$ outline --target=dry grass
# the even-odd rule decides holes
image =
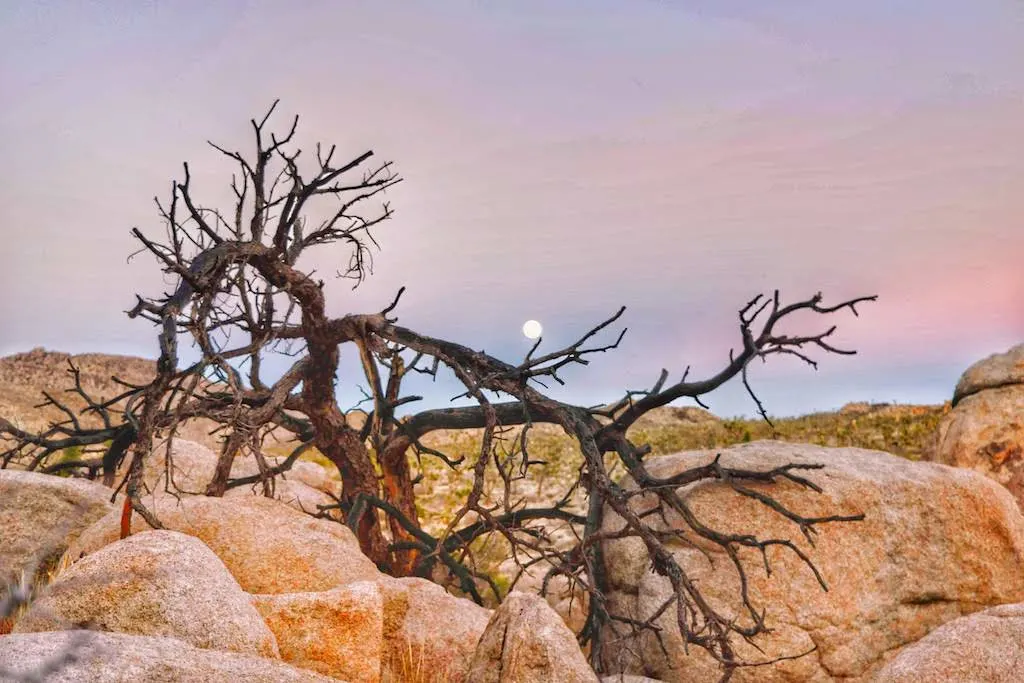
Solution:
[[[0,618],[0,635],[9,634],[19,619],[28,609],[33,599],[41,594],[43,590],[60,576],[72,563],[64,552],[59,557],[46,563],[34,577],[29,577],[23,571],[17,584],[22,586],[31,583],[30,594],[31,598],[28,602],[17,607],[13,613],[5,617]]]
[[[686,450],[712,449],[755,440],[772,439],[834,447],[856,447],[883,450],[915,461],[927,456],[939,422],[950,407],[859,403],[849,404],[839,411],[773,419],[774,427],[759,419],[720,419],[695,407],[666,407],[647,414],[628,432],[635,444],[650,443],[654,456]],[[445,527],[453,511],[464,502],[472,486],[471,464],[478,458],[482,429],[457,432],[437,431],[424,438],[425,444],[443,451],[453,458],[465,457],[461,471],[452,471],[436,458],[424,455],[421,466],[423,476],[417,487],[417,506],[424,528],[437,534]],[[31,426],[42,418],[60,417],[34,411],[42,388],[57,392],[67,386],[67,354],[37,350],[0,359],[0,414]],[[530,457],[544,463],[530,468],[529,478],[516,482],[513,497],[534,505],[553,502],[576,478],[583,459],[575,442],[553,425],[535,425],[530,432]],[[153,371],[153,361],[100,354],[73,356],[82,371],[83,385],[96,395],[112,395],[114,388],[108,377],[116,373],[134,382],[145,382]],[[475,549],[480,568],[495,577],[504,590],[512,578],[497,572],[497,566],[508,559],[507,548],[500,543],[481,543]],[[338,476],[334,465],[313,448],[302,457],[325,467],[332,475]],[[503,487],[493,463],[488,467],[486,492],[500,492]],[[206,429],[188,429],[180,437],[202,442],[215,449],[219,446],[204,437]],[[282,442],[267,445],[268,455],[287,455],[295,444]],[[352,426],[358,428],[364,416],[355,411],[349,415]],[[554,534],[566,534],[566,529],[553,529]],[[621,469],[612,469],[613,476],[621,475]],[[582,494],[576,502],[582,511]],[[493,498],[484,504],[502,502]],[[515,431],[505,435],[512,441]]]
[[[406,647],[397,658],[393,656],[382,672],[381,683],[446,683],[456,679],[448,667],[436,668],[436,663],[427,661],[425,649],[410,641]]]
[[[931,448],[938,423],[950,408],[948,404],[939,406],[850,404],[840,411],[773,419],[774,427],[759,419],[695,419],[671,409],[656,412],[634,426],[628,435],[637,443],[650,443],[654,456],[689,450],[713,449],[756,440],[769,439],[834,447],[855,447],[885,451],[913,460],[923,459]],[[583,458],[575,441],[551,425],[537,425],[530,432],[529,448],[531,459],[544,461],[543,465],[531,467],[529,479],[517,482],[514,488],[515,496],[533,505],[547,504],[567,489],[576,477]],[[423,461],[423,479],[417,486],[417,506],[425,529],[436,533],[443,529],[451,514],[465,499],[472,485],[472,475],[467,469],[454,473],[436,459],[424,456]],[[471,430],[463,432],[436,432],[425,439],[428,445],[471,463],[478,457],[481,431]],[[508,549],[504,543],[485,545],[482,539],[474,545],[477,568],[492,576],[503,590],[507,589],[513,577],[499,570],[499,565],[508,566]],[[503,488],[492,464],[488,470],[485,491],[498,492]],[[608,456],[614,478],[622,475],[621,467],[612,466],[613,458]],[[566,530],[553,526],[548,529],[553,535],[566,534]],[[575,503],[581,513],[584,501],[581,494]],[[484,503],[501,502],[492,498]]]
[[[834,447],[855,447],[886,451],[915,461],[924,458],[931,447],[939,421],[950,409],[949,404],[936,406],[873,404],[849,404],[839,411],[773,419],[774,427],[759,419],[719,419],[696,409],[665,408],[648,414],[631,429],[628,436],[637,443],[650,443],[654,456],[689,450],[713,449],[761,439],[769,439]],[[417,507],[424,529],[437,534],[445,528],[453,513],[465,500],[472,486],[471,466],[479,454],[482,429],[457,432],[439,431],[426,436],[424,443],[465,461],[462,469],[454,472],[437,459],[425,455],[422,460],[423,477],[417,486]],[[524,500],[531,505],[550,504],[574,482],[583,460],[576,442],[552,425],[534,425],[529,434],[530,458],[544,463],[530,468],[530,478],[515,482],[513,500]],[[480,539],[473,545],[476,568],[492,576],[504,593],[514,577],[498,566],[509,567],[509,547],[500,538]],[[492,463],[486,472],[485,505],[501,502],[494,496],[486,495],[504,490],[497,472]],[[334,471],[333,466],[313,448],[305,457]],[[570,538],[566,525],[550,525],[548,530],[554,537]],[[622,476],[621,466],[616,467],[609,455],[613,477]],[[575,502],[578,511],[584,511],[584,498],[580,493]],[[481,584],[482,593],[489,601],[491,592]],[[287,453],[288,445],[280,444],[280,454]],[[505,435],[511,440],[516,431]]]

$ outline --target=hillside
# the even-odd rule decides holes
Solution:
[[[73,390],[74,384],[69,361],[78,369],[82,389],[96,401],[112,399],[129,389],[114,381],[113,376],[134,386],[148,383],[155,375],[155,361],[137,357],[98,353],[72,354],[36,348],[31,351],[0,357],[0,416],[26,431],[41,431],[54,421],[67,420],[67,415],[54,405],[40,406],[45,400],[44,391],[73,410],[84,427],[102,427],[102,419],[94,413],[80,414],[87,406],[84,399]],[[216,448],[216,439],[208,434],[214,423],[203,421],[194,421],[181,429],[180,436]]]
[[[774,427],[759,419],[721,419],[697,407],[666,407],[647,414],[628,433],[635,443],[650,443],[654,455],[697,449],[711,449],[759,439],[773,439],[830,446],[853,446],[887,451],[913,460],[920,459],[930,448],[938,423],[950,406],[928,406],[852,403],[837,411],[773,419]],[[67,361],[71,358],[80,369],[83,387],[97,396],[111,397],[120,390],[110,378],[115,374],[132,383],[146,382],[155,369],[153,361],[132,357],[97,354],[71,355],[38,349],[0,359],[0,415],[34,430],[44,426],[46,421],[62,416],[52,405],[41,410],[33,408],[41,401],[41,389],[59,394],[68,387]],[[530,457],[545,464],[532,468],[529,480],[517,483],[516,492],[530,500],[539,501],[561,490],[574,479],[582,458],[575,443],[553,425],[536,425],[530,433]],[[422,517],[429,528],[441,528],[447,513],[462,500],[472,484],[470,472],[451,472],[438,458],[422,457],[423,478],[418,485]],[[424,444],[472,462],[478,452],[482,430],[468,430],[461,433],[440,431],[425,437]],[[216,438],[208,435],[209,426],[189,425],[181,436],[217,449]],[[269,454],[282,455],[291,451],[292,444],[284,442],[267,447]],[[315,450],[305,456],[326,466],[335,475],[333,466]],[[75,408],[85,407],[83,401],[71,394],[63,394]],[[364,416],[353,410],[349,421],[357,426]],[[501,490],[493,466],[487,476],[494,479],[494,490]]]
[[[855,446],[883,450],[918,460],[929,446],[928,441],[942,415],[949,410],[949,405],[941,406],[850,403],[838,411],[817,413],[796,417],[773,418],[774,429],[762,420],[741,418],[722,419],[700,408],[670,406],[653,411],[641,418],[629,432],[635,442],[649,442],[656,454],[696,448],[711,448],[765,438],[812,443],[829,446]],[[79,370],[83,388],[94,397],[110,398],[124,390],[111,379],[115,375],[132,384],[148,382],[155,370],[155,361],[135,357],[94,353],[73,355],[37,348],[30,351],[0,358],[0,415],[28,429],[39,429],[52,420],[64,418],[55,406],[37,407],[43,400],[42,392],[47,391],[76,410],[84,408],[86,403],[72,392],[68,361],[72,360]],[[571,448],[571,442],[556,428],[538,425],[533,432],[535,446],[545,449]],[[434,433],[429,440],[432,444],[465,447],[476,441],[480,430],[470,430],[462,434]],[[98,417],[86,416],[82,418],[84,424],[99,424]],[[353,411],[349,420],[356,425],[362,416]]]
[[[87,406],[79,395],[66,391],[74,385],[69,371],[69,360],[79,369],[83,389],[95,399],[110,399],[126,390],[111,379],[115,375],[128,383],[141,384],[150,381],[155,374],[155,362],[137,357],[95,353],[74,355],[37,348],[30,351],[0,358],[0,415],[27,429],[38,430],[52,420],[65,419],[63,413],[56,406],[36,407],[45,400],[41,392],[46,391],[78,412]],[[99,426],[101,422],[98,417],[89,415],[82,418],[84,424]]]

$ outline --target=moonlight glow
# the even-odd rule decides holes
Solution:
[[[523,325],[522,330],[525,337],[532,339],[536,339],[542,335],[542,326],[537,320],[528,320]]]

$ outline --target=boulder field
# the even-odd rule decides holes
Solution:
[[[938,426],[934,447],[928,457],[931,461],[977,471],[997,481],[1008,489],[1020,503],[1024,502],[1024,343],[1003,353],[995,354],[976,363],[966,370],[957,384],[952,401],[953,407]]]
[[[261,486],[240,488],[222,498],[162,493],[164,463],[155,462],[146,473],[152,493],[144,500],[167,528],[153,531],[136,515],[129,538],[120,539],[120,510],[109,502],[112,491],[95,482],[0,469],[0,580],[25,583],[34,575],[48,585],[0,631],[0,680],[26,680],[47,671],[47,681],[292,681],[530,683],[565,681],[640,683],[717,681],[722,671],[701,648],[685,647],[673,625],[674,610],[659,611],[671,595],[667,579],[653,571],[645,546],[634,537],[603,540],[610,587],[605,603],[614,611],[640,622],[660,613],[661,644],[649,632],[605,631],[603,679],[595,676],[566,622],[581,626],[587,602],[567,588],[549,605],[529,580],[493,611],[452,595],[425,579],[388,577],[363,556],[351,531],[335,519],[315,518],[305,512],[330,501],[338,480],[314,463],[303,462],[264,498]],[[792,541],[815,564],[828,590],[794,552],[779,546],[768,551],[770,575],[757,551],[739,550],[752,603],[764,609],[769,632],[737,650],[747,662],[773,662],[737,670],[732,681],[877,683],[961,681],[1018,681],[1024,666],[1024,454],[1024,344],[976,363],[961,378],[926,462],[912,462],[884,452],[767,441],[646,458],[649,473],[663,478],[719,457],[722,466],[764,470],[790,463],[825,465],[801,474],[822,489],[819,493],[789,482],[744,484],[804,516],[864,514],[863,521],[819,524],[812,545],[795,524],[759,501],[717,481],[679,488],[694,516],[712,530]],[[719,547],[695,536],[676,515],[645,517],[683,536],[668,542],[671,553],[714,605],[739,617],[739,574]],[[207,448],[179,439],[172,454],[175,484],[200,491],[217,459]],[[607,507],[601,530],[614,534],[625,522]],[[656,501],[649,492],[629,499],[635,512],[650,510]],[[255,462],[238,462],[234,474],[257,474]]]
[[[754,641],[760,650],[741,644],[737,653],[747,661],[760,662],[809,652],[808,656],[736,671],[733,681],[870,681],[874,673],[901,650],[948,621],[990,606],[1024,601],[1024,518],[1007,490],[976,472],[928,463],[916,463],[879,451],[762,441],[714,451],[696,451],[649,459],[647,468],[655,477],[668,477],[685,469],[710,462],[719,453],[723,467],[769,469],[789,463],[824,464],[824,469],[799,473],[822,488],[820,495],[793,483],[745,485],[772,496],[803,516],[864,514],[864,521],[820,524],[812,546],[794,524],[765,505],[718,482],[690,485],[681,491],[698,521],[721,533],[755,533],[761,538],[789,539],[809,556],[828,586],[827,593],[796,554],[782,547],[769,550],[770,577],[757,550],[740,549],[752,603],[767,609],[766,620],[771,632]],[[676,613],[669,608],[660,619],[664,652],[649,631],[642,637],[613,637],[604,647],[612,669],[674,682],[715,680],[717,664],[699,648],[686,649],[671,623]],[[622,538],[604,543],[611,587],[609,605],[634,619],[645,620],[655,613],[670,595],[668,579],[653,572],[645,549],[637,538]],[[670,543],[670,551],[713,603],[738,615],[739,574],[719,547],[688,533]],[[605,514],[603,531],[616,532],[624,522],[609,508]],[[652,508],[652,494],[633,498],[635,512]],[[681,519],[669,513],[663,526],[682,529]]]

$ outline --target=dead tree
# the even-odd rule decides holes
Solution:
[[[766,630],[761,607],[742,594],[746,623],[714,608],[668,549],[666,536],[629,506],[631,495],[613,480],[609,468],[620,466],[642,490],[655,493],[660,510],[680,515],[693,533],[720,547],[744,578],[746,570],[736,551],[753,547],[767,559],[767,548],[780,545],[797,554],[822,582],[810,558],[788,540],[719,533],[696,518],[677,488],[699,481],[723,481],[812,533],[819,524],[860,519],[856,516],[802,517],[770,495],[746,489],[744,483],[786,480],[815,491],[796,464],[765,471],[733,469],[714,462],[662,480],[648,473],[644,459],[651,449],[628,438],[629,429],[643,414],[683,398],[699,398],[739,376],[763,418],[769,418],[747,379],[750,362],[783,353],[817,366],[809,351],[852,355],[828,341],[836,328],[792,337],[779,331],[783,321],[800,312],[829,316],[875,298],[866,296],[826,306],[820,294],[786,305],[776,293],[751,299],[739,312],[739,347],[713,377],[691,381],[688,369],[672,384],[665,369],[648,391],[630,391],[614,405],[590,408],[555,401],[544,393],[545,381],[562,382],[561,369],[617,348],[626,330],[604,345],[594,341],[623,316],[623,308],[563,348],[540,354],[540,339],[522,361],[512,364],[478,350],[398,326],[395,313],[403,290],[379,312],[332,317],[327,313],[324,282],[298,265],[308,249],[340,242],[349,247],[348,262],[338,275],[359,282],[370,272],[374,228],[393,215],[383,193],[400,181],[389,162],[375,163],[372,151],[342,162],[335,147],[317,146],[308,166],[292,144],[298,116],[281,138],[267,131],[273,108],[260,121],[252,120],[256,151],[251,157],[210,144],[238,167],[231,184],[236,203],[226,212],[204,206],[194,196],[188,164],[166,202],[156,201],[166,232],[160,240],[134,229],[133,235],[178,284],[173,291],[151,299],[139,296],[128,316],[149,320],[158,327],[159,356],[156,379],[102,403],[76,390],[105,422],[103,428],[83,429],[73,413],[41,434],[28,433],[0,421],[0,429],[14,444],[3,455],[4,466],[16,461],[46,471],[50,454],[74,444],[102,450],[94,458],[59,465],[113,482],[120,463],[131,455],[124,479],[129,507],[157,528],[160,522],[141,503],[142,468],[158,437],[172,440],[183,422],[204,417],[224,426],[219,464],[205,494],[221,496],[228,487],[267,480],[287,469],[304,450],[314,446],[337,467],[343,484],[337,500],[366,555],[395,575],[425,574],[442,565],[475,600],[490,578],[473,564],[473,542],[485,536],[501,535],[515,556],[549,563],[551,574],[563,574],[589,593],[589,616],[579,639],[591,643],[592,662],[600,668],[603,630],[612,620],[638,631],[655,627],[609,611],[603,598],[608,586],[602,555],[601,517],[608,508],[626,520],[624,534],[642,538],[654,569],[671,580],[676,623],[686,642],[702,647],[721,662],[726,679],[741,662],[734,652],[735,639],[751,639]],[[541,506],[528,506],[512,494],[514,482],[529,477],[539,463],[529,456],[529,430],[538,423],[554,424],[577,441],[583,459],[576,482]],[[424,531],[416,507],[417,462],[426,457],[440,458],[451,469],[471,471],[473,484],[441,534]],[[402,380],[412,372],[436,374],[441,367],[452,371],[475,406],[431,409],[400,418],[396,409],[421,398],[402,394]],[[372,409],[361,428],[350,425],[335,396],[341,347],[358,352]],[[423,438],[435,430],[482,429],[480,451],[462,460],[423,444]],[[272,430],[292,432],[298,445],[290,457],[272,468],[261,457],[262,442]],[[231,462],[246,451],[259,458],[261,475],[231,480]],[[289,354],[294,363],[278,380],[269,382],[261,368],[269,353]],[[571,527],[577,540],[571,548],[553,541],[544,526],[555,522]],[[177,351],[179,337],[191,339],[201,358],[181,368]],[[505,490],[486,490],[486,472],[497,473]],[[494,392],[509,399],[494,403],[484,393]]]

